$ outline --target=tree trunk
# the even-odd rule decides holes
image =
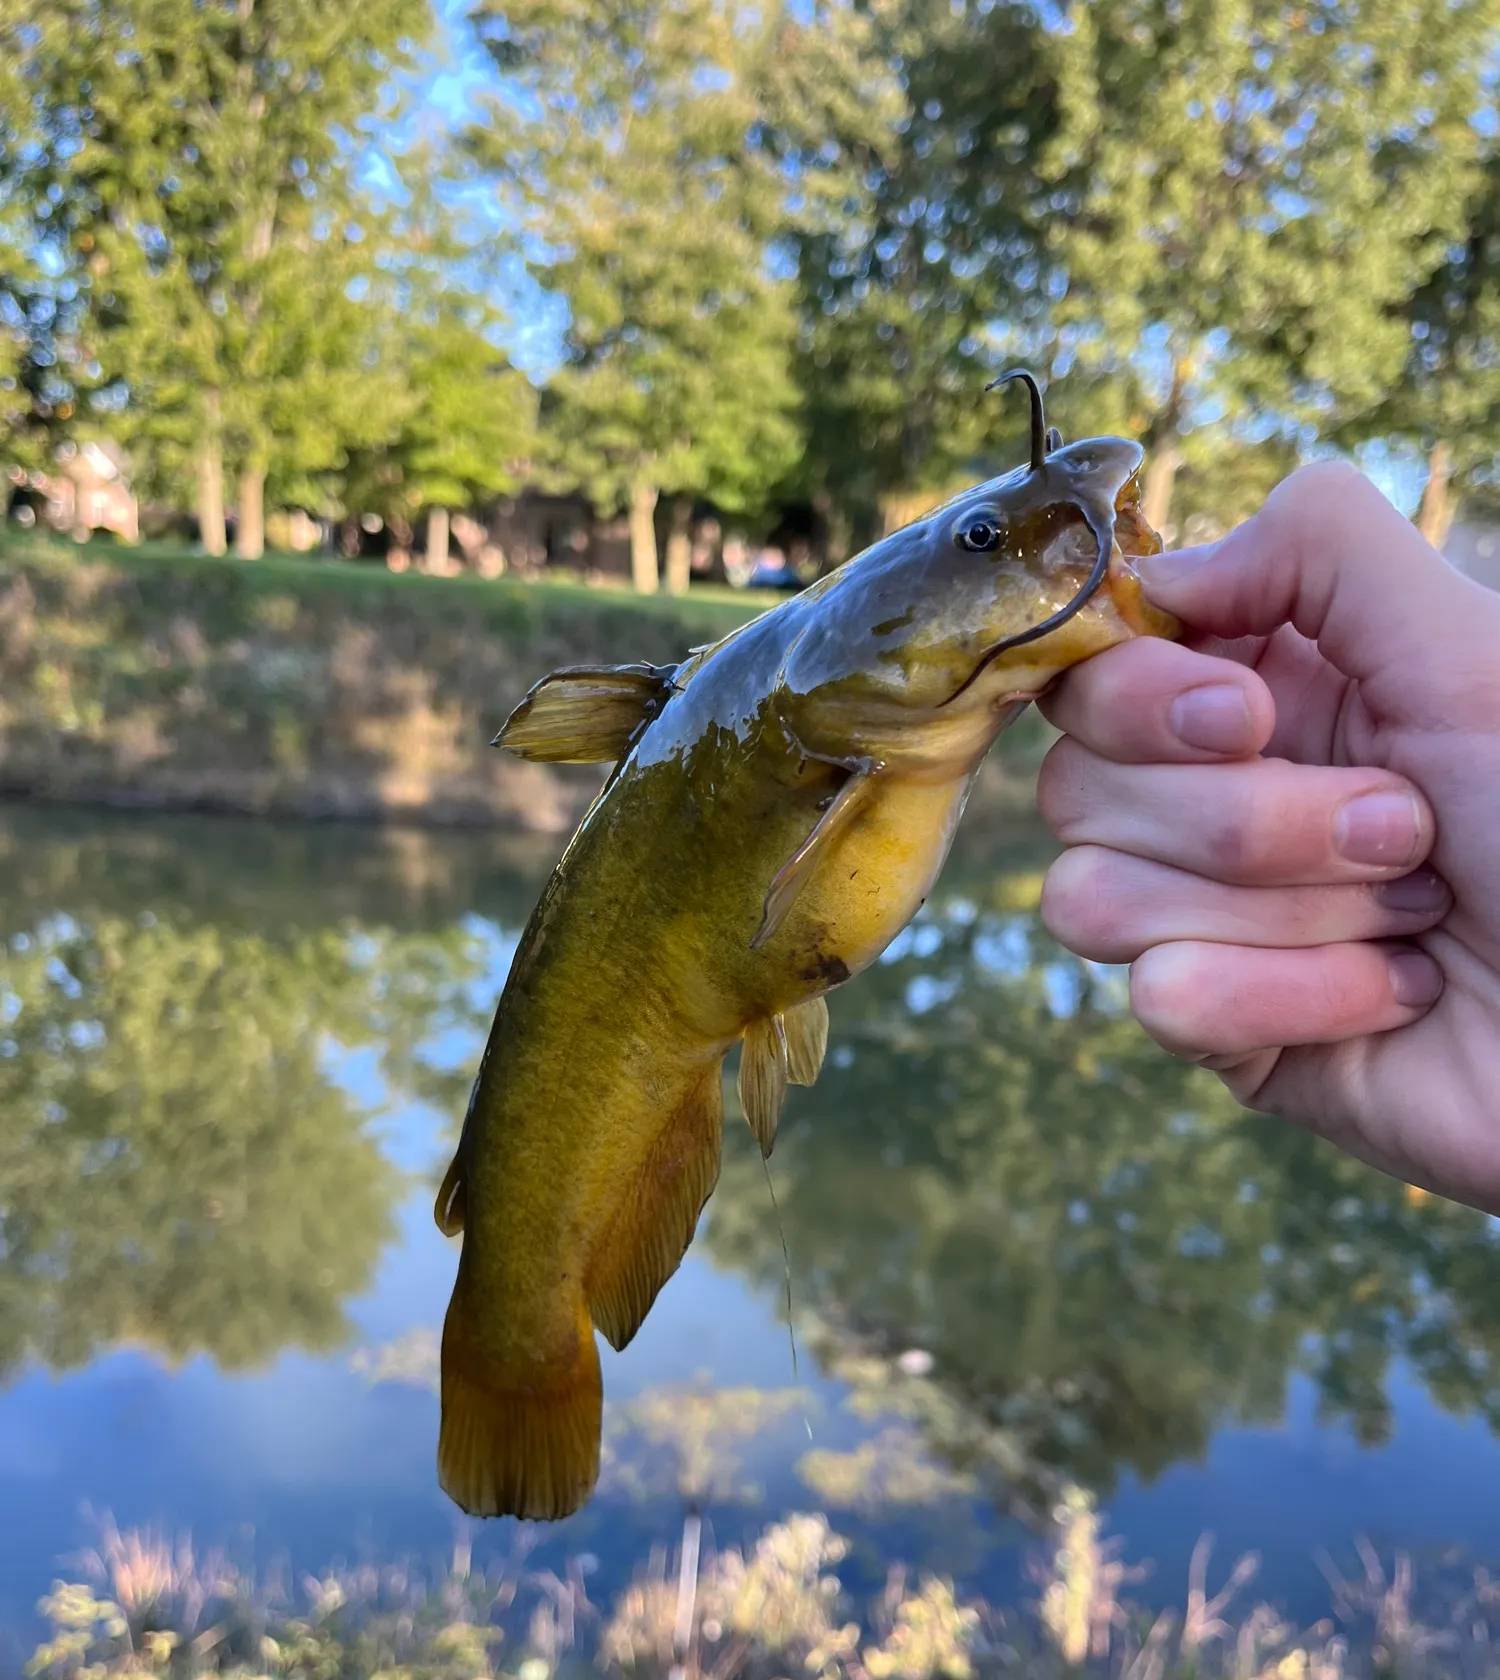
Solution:
[[[209,392],[205,399],[204,427],[195,452],[196,503],[200,540],[206,552],[213,555],[223,555],[227,546],[225,516],[222,453],[219,425],[220,409],[218,392]]]
[[[240,475],[237,511],[236,554],[243,559],[256,559],[262,557],[264,550],[264,490],[266,473],[264,467],[258,464],[252,464],[245,467]]]
[[[1157,448],[1152,454],[1146,473],[1142,496],[1141,511],[1146,523],[1159,533],[1163,532],[1169,517],[1176,474],[1181,464],[1181,453],[1168,442]]]
[[[1176,441],[1192,371],[1191,358],[1183,353],[1174,354],[1172,383],[1166,402],[1155,418],[1147,437],[1148,464],[1142,493],[1141,514],[1147,524],[1165,538],[1177,472],[1182,464],[1182,456]]]
[[[449,539],[450,523],[448,509],[439,507],[430,507],[427,514],[426,566],[427,572],[440,574],[446,572],[449,554]]]
[[[668,593],[675,595],[687,594],[690,585],[692,552],[690,527],[692,504],[687,497],[679,497],[674,500],[665,558],[666,585]]]
[[[1442,549],[1448,537],[1456,510],[1451,490],[1452,452],[1449,443],[1439,440],[1429,455],[1429,473],[1422,497],[1417,522],[1420,533],[1434,548]]]
[[[832,571],[849,557],[852,538],[849,517],[841,504],[836,502],[825,492],[819,492],[814,498],[814,507],[822,522],[825,534],[821,571]]]
[[[654,518],[659,491],[652,485],[639,485],[632,493],[629,512],[629,524],[632,578],[635,589],[642,594],[655,594],[659,586],[659,570]]]

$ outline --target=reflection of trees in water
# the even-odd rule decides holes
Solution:
[[[1036,929],[1033,901],[1045,852],[1028,841],[1001,875],[972,837],[927,916],[876,967],[836,995],[829,1065],[812,1091],[794,1093],[773,1161],[807,1338],[863,1390],[908,1414],[951,1464],[1015,1476],[1026,1465],[1104,1484],[1125,1464],[1147,1474],[1200,1450],[1218,1423],[1279,1416],[1287,1372],[1304,1369],[1367,1440],[1389,1426],[1382,1384],[1392,1358],[1405,1357],[1444,1404],[1500,1422],[1500,1249],[1485,1218],[1408,1192],[1284,1125],[1241,1117],[1215,1082],[1157,1053],[1122,1012],[1115,982],[1063,957]],[[324,1347],[344,1333],[341,1301],[367,1285],[400,1187],[327,1060],[336,1045],[371,1051],[390,1086],[431,1100],[455,1128],[473,1068],[427,1057],[455,1029],[476,1045],[494,1008],[475,911],[516,928],[533,903],[546,863],[500,867],[490,836],[383,836],[366,831],[0,811],[0,1372],[31,1353],[60,1366],[122,1337],[244,1364],[292,1343]],[[710,1252],[780,1290],[781,1253],[756,1152],[731,1146],[704,1240]],[[910,1347],[931,1352],[931,1374],[899,1373],[895,1358]]]
[[[57,1367],[80,1363],[106,1343],[137,1339],[175,1358],[204,1350],[229,1367],[261,1361],[287,1345],[327,1347],[345,1335],[343,1300],[369,1285],[380,1249],[391,1234],[400,1179],[367,1129],[368,1108],[340,1084],[330,1060],[339,1049],[372,1049],[387,1088],[430,1098],[457,1114],[471,1073],[428,1065],[422,1046],[447,1028],[481,1032],[491,1001],[469,995],[482,953],[456,918],[434,932],[394,932],[382,925],[378,875],[364,896],[370,922],[348,920],[304,895],[294,918],[250,915],[269,859],[215,857],[212,824],[192,831],[203,852],[126,823],[118,828],[130,890],[113,874],[107,828],[41,855],[0,848],[0,1373],[32,1354]],[[224,839],[244,838],[242,827],[224,824]]]
[[[829,1062],[815,1088],[795,1095],[773,1158],[796,1287],[824,1357],[877,1388],[903,1349],[926,1349],[935,1361],[930,1378],[892,1384],[954,1462],[994,1463],[984,1444],[1023,1442],[1029,1460],[1105,1487],[1124,1465],[1148,1476],[1201,1451],[1218,1424],[1278,1418],[1289,1372],[1303,1370],[1317,1382],[1325,1415],[1345,1416],[1363,1440],[1379,1440],[1390,1425],[1383,1383],[1393,1357],[1407,1358],[1443,1404],[1500,1422],[1500,1244],[1487,1218],[1408,1191],[1288,1126],[1240,1115],[1215,1081],[1158,1053],[1125,1014],[1117,978],[1069,960],[1040,933],[1025,882],[997,878],[987,905],[945,896],[893,947],[888,960],[835,996]],[[715,1256],[778,1288],[783,1260],[758,1163],[749,1150],[730,1151],[705,1240]]]

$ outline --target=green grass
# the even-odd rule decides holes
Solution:
[[[218,578],[248,593],[328,594],[348,603],[400,601],[419,611],[426,608],[479,610],[504,621],[513,607],[565,613],[583,608],[608,614],[688,622],[721,635],[774,604],[775,597],[762,593],[752,595],[721,585],[696,585],[686,597],[638,595],[627,588],[592,585],[575,576],[560,575],[531,580],[507,576],[491,580],[468,574],[442,578],[414,571],[394,573],[375,560],[348,560],[272,551],[257,560],[208,556],[179,543],[151,542],[129,545],[98,541],[80,545],[54,538],[9,536],[0,541],[0,571],[33,566],[49,569],[103,564],[124,574],[185,573],[204,579]]]

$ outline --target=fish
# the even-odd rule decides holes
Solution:
[[[616,1351],[627,1347],[687,1251],[720,1172],[726,1055],[739,1044],[738,1100],[763,1155],[770,1156],[787,1088],[816,1081],[830,1031],[826,995],[868,967],[915,915],[938,877],[978,768],[1003,730],[1069,667],[1135,635],[1175,637],[1182,627],[1146,601],[1133,562],[1163,546],[1140,512],[1141,445],[1105,436],[1066,444],[1047,423],[1036,379],[1017,369],[1031,396],[1028,463],[960,494],[680,663],[563,668],[538,681],[509,717],[494,743],[529,761],[612,764],[538,901],[513,957],[434,1214],[441,1231],[463,1239],[442,1334],[438,1482],[465,1513],[555,1522],[587,1502],[599,1478],[603,1385],[596,1331]]]

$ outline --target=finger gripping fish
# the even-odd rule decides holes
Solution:
[[[439,1480],[470,1514],[560,1519],[586,1501],[598,1477],[603,1382],[594,1331],[623,1350],[682,1259],[720,1170],[723,1058],[743,1040],[738,1095],[762,1151],[770,1154],[787,1085],[816,1080],[829,1032],[825,993],[871,964],[918,910],[944,861],[977,768],[1004,727],[1068,667],[1136,634],[1176,635],[1176,622],[1145,603],[1131,561],[1162,546],[1139,514],[1140,446],[1112,437],[1064,445],[1045,423],[1036,382],[1021,373],[1032,399],[1030,463],[964,493],[679,665],[566,669],[536,684],[496,740],[528,760],[617,763],[560,860],[519,944],[479,1068],[456,1154],[437,1198],[437,1223],[464,1240],[442,1339]]]

